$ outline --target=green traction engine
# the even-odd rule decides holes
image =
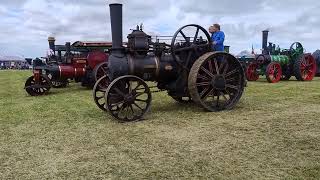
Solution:
[[[246,71],[247,81],[257,81],[261,75],[265,75],[269,83],[276,83],[282,80],[290,80],[291,76],[295,76],[297,80],[302,81],[310,81],[314,78],[316,71],[316,62],[313,56],[309,53],[304,53],[304,49],[301,43],[296,42],[291,45],[289,49],[280,49],[280,47],[272,43],[268,43],[268,31],[263,31],[262,44],[262,54],[256,56],[256,59],[248,64]]]

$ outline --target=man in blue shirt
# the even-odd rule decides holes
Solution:
[[[218,24],[212,24],[214,25],[210,26],[209,31],[212,35],[211,37],[213,45],[213,47],[212,45],[213,51],[224,51],[224,42],[225,36],[224,32],[220,30],[220,25]]]

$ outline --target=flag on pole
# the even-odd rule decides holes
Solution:
[[[252,50],[251,54],[255,54],[255,52],[252,44]]]

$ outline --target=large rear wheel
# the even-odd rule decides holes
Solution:
[[[191,97],[194,101],[205,109],[209,111],[215,111],[228,110],[233,108],[237,104],[241,97],[244,90],[245,80],[245,76],[244,71],[239,61],[235,57],[230,54],[222,52],[209,52],[200,57],[193,65],[190,72],[188,80],[188,86]]]
[[[297,59],[294,65],[294,74],[297,80],[302,81],[311,81],[314,77],[315,76],[317,67],[316,62],[314,58],[311,54],[305,54],[301,56],[300,57],[298,60]]]

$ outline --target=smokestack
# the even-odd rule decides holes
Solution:
[[[55,38],[53,37],[48,37],[49,48],[55,53]]]
[[[71,46],[70,42],[66,42],[65,45],[66,50],[65,57],[66,58],[63,58],[66,64],[67,63],[71,63]]]
[[[263,51],[267,51],[268,47],[268,33],[269,31],[268,30],[264,30],[263,32],[262,30],[262,47]]]
[[[112,37],[112,49],[116,50],[117,49],[122,49],[122,4],[115,3],[113,4],[109,4],[110,10],[111,27]]]
[[[70,55],[71,51],[71,43],[70,42],[66,42],[65,46],[66,48],[66,54],[69,55]]]

